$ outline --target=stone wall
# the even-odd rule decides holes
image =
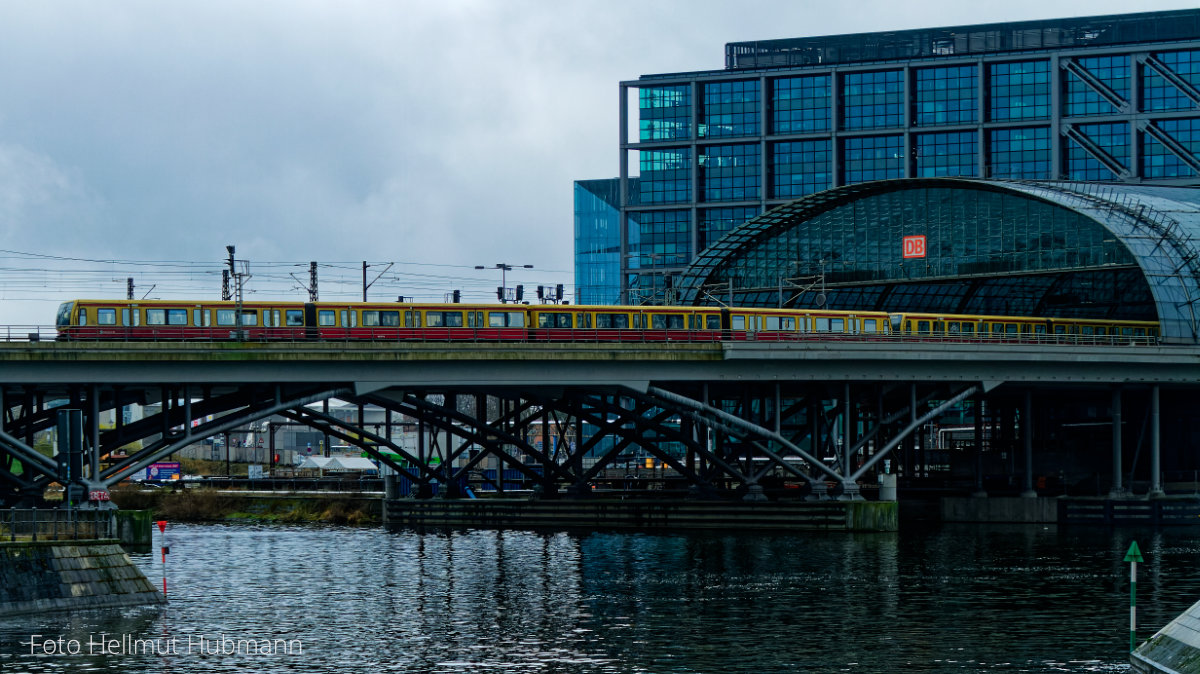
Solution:
[[[0,615],[11,615],[46,611],[131,606],[164,603],[162,595],[135,565],[115,540],[96,541],[46,542],[0,542]]]

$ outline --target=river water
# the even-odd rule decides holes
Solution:
[[[391,532],[367,528],[231,524],[169,526],[166,570],[171,603],[165,608],[88,611],[0,619],[0,672],[627,672],[1107,672],[1128,670],[1129,566],[1121,560],[1135,538],[1147,561],[1139,565],[1138,600],[1143,639],[1200,599],[1200,530],[974,526],[908,527],[899,534],[673,535],[610,533],[583,534],[472,530],[450,533]],[[153,582],[160,585],[164,571],[157,551],[131,556]],[[43,641],[78,642],[79,655],[48,653]]]

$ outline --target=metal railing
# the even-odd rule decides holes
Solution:
[[[107,539],[116,537],[115,516],[112,510],[64,509],[18,509],[0,510],[0,542],[30,541],[79,540]]]

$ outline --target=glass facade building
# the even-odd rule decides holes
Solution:
[[[788,202],[844,186],[904,178],[954,178],[1091,181],[1174,186],[1200,185],[1200,10],[1173,11],[726,44],[724,70],[643,76],[620,84],[621,154],[617,199],[622,222],[619,301],[661,301],[690,263],[740,223]]]

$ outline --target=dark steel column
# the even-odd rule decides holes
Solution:
[[[1148,495],[1153,498],[1164,496],[1161,475],[1160,400],[1160,388],[1157,384],[1151,387],[1151,483]]]
[[[975,490],[972,496],[986,497],[987,493],[984,487],[983,474],[983,455],[984,401],[983,396],[977,396],[975,400],[974,413],[974,442],[975,464]]]
[[[1024,404],[1021,416],[1022,437],[1024,448],[1024,469],[1022,497],[1031,498],[1038,496],[1033,487],[1033,462],[1032,458],[1033,448],[1032,435],[1033,431],[1032,414],[1032,391],[1026,390],[1024,397]]]
[[[1123,497],[1125,492],[1122,481],[1123,462],[1122,457],[1122,429],[1121,390],[1118,386],[1113,388],[1112,395],[1112,441],[1113,445],[1112,464],[1112,484],[1109,495],[1110,498]]]

